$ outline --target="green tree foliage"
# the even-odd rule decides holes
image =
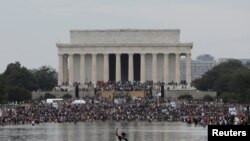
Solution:
[[[220,96],[223,100],[223,102],[229,103],[227,102],[232,103],[237,103],[238,101],[238,97],[236,93],[230,92],[222,92],[220,95]]]
[[[250,103],[250,95],[250,70],[247,66],[242,64],[240,61],[236,60],[230,60],[228,61],[220,64],[216,66],[212,69],[206,73],[199,79],[194,80],[193,84],[197,89],[202,90],[206,90],[204,91],[211,90],[216,91],[220,97],[224,98],[225,101],[231,102]]]
[[[6,70],[5,71],[2,75],[2,80],[4,84],[4,85],[15,86],[29,90],[35,90],[37,88],[36,81],[34,77],[25,67],[21,67],[20,63],[18,62],[14,63],[12,63],[8,65]]]
[[[6,101],[7,97],[5,92],[4,89],[3,85],[0,84],[0,103],[6,103]]]
[[[57,85],[56,72],[55,70],[50,67],[47,66],[43,66],[41,67],[37,70],[33,72],[33,74],[36,80],[38,89],[45,90],[43,91],[51,90]]]
[[[16,101],[20,102],[21,101],[26,101],[31,100],[32,96],[31,98],[31,93],[27,90],[26,89],[14,86],[9,86],[6,88],[6,92],[8,96],[8,100],[13,102]]]
[[[250,68],[250,61],[249,61],[246,63],[246,66],[249,70]]]
[[[250,103],[250,70],[246,68],[242,69],[240,69],[235,71],[232,75],[233,75],[233,79],[231,81],[231,86],[230,84],[231,88],[230,91],[237,93],[239,97],[238,98],[239,102],[246,103]]]
[[[213,102],[214,100],[214,98],[213,97],[209,95],[205,95],[203,98],[203,101],[209,102]]]
[[[33,71],[31,71],[22,66],[19,62],[15,62],[17,63],[10,63],[7,67],[5,71],[0,75],[0,103],[5,103],[9,101],[7,100],[14,101],[18,101],[29,100],[31,97],[30,93],[31,91],[40,89],[41,90],[51,90],[56,84],[57,80],[56,75],[56,71],[50,67],[44,66],[43,66],[37,70]]]
[[[0,103],[4,103],[3,102],[6,98],[5,97],[4,86],[2,80],[2,75],[0,75]]]

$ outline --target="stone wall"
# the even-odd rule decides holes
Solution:
[[[180,30],[178,29],[162,29],[164,30],[158,29],[149,29],[145,30],[139,29],[114,29],[112,30],[71,30],[70,33],[70,40],[72,44],[149,44],[147,43],[154,44],[175,43],[179,42],[180,36]]]
[[[183,91],[165,91],[165,97],[170,97],[175,99],[182,95],[188,94],[193,96],[194,99],[204,99],[202,98],[206,95],[209,95],[213,97],[217,97],[217,93],[212,91],[198,91],[194,90],[193,92],[193,90],[189,90],[185,91],[181,90]]]
[[[165,98],[172,97],[170,98],[177,99],[179,96],[187,94],[192,95],[194,99],[204,99],[202,98],[206,95],[209,95],[216,98],[217,94],[216,92],[208,91],[202,91],[184,90],[178,91],[178,90],[176,91],[165,91]],[[43,96],[46,94],[44,93],[49,93],[54,95],[58,98],[62,97],[63,95],[68,94],[73,95],[71,96],[75,97],[75,93],[73,92],[65,92],[53,91],[51,92],[33,92],[32,95],[32,99],[37,99],[41,96]],[[94,91],[92,90],[90,91],[81,91],[79,92],[79,96],[80,98],[88,96],[94,96]],[[135,97],[144,97],[144,95],[145,95],[143,91],[133,91],[129,92],[129,94]],[[102,96],[107,98],[111,97],[112,99],[113,95],[113,92],[102,92],[101,94]],[[154,97],[156,94],[157,93],[153,93]]]
[[[55,98],[60,98],[66,94],[68,94],[72,95],[73,99],[75,96],[75,92],[71,91],[73,92],[68,92],[54,91],[50,91],[48,92],[32,92],[32,98],[33,100],[37,99],[41,96],[43,96],[46,94],[44,93],[49,93],[54,95],[55,96],[57,97]],[[80,98],[88,96],[94,96],[94,91],[92,90],[90,91],[79,91],[79,96]]]

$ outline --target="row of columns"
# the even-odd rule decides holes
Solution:
[[[60,84],[66,80],[68,79],[69,80],[69,84],[73,84],[74,82],[74,59],[73,54],[69,54],[68,60],[69,66],[69,71],[67,71],[67,67],[68,65],[63,55],[59,54],[58,79],[58,84]],[[106,83],[109,79],[109,54],[104,54],[103,71],[103,79]],[[186,81],[189,85],[191,82],[191,54],[186,54]],[[80,57],[80,82],[84,84],[85,78],[85,54],[81,54]],[[164,54],[164,82],[169,82],[169,54]],[[153,82],[157,82],[157,54],[155,53],[153,54],[152,55],[152,78]],[[128,80],[131,81],[134,79],[133,54],[128,54],[129,58],[128,73]],[[121,79],[121,54],[116,54],[116,81],[120,81]],[[97,54],[92,54],[92,82],[96,82],[97,72],[97,66],[96,58]],[[175,77],[175,82],[180,82],[180,54],[176,54]],[[142,82],[146,81],[145,80],[145,54],[140,54],[141,60],[140,77]],[[68,78],[66,77],[67,75],[65,74],[69,74]],[[65,64],[63,63],[66,62]]]

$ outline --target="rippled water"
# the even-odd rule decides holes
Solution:
[[[10,126],[0,127],[0,141],[118,141],[115,132],[116,128],[126,132],[129,141],[207,141],[207,128],[201,127],[196,127],[188,125],[184,123],[178,122],[122,122],[80,122],[76,124],[72,123],[59,123],[61,124],[53,123],[40,124],[35,126],[29,125],[24,125]]]

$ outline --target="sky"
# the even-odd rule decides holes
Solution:
[[[57,52],[56,43],[69,43],[69,30],[74,29],[119,29],[123,28],[150,29],[180,29],[181,33],[180,38],[180,42],[193,42],[192,59],[196,59],[197,56],[204,54],[209,54],[216,58],[250,58],[250,0],[155,0],[0,0],[0,73],[4,72],[8,64],[18,61],[24,66],[29,69],[38,68],[44,65],[47,65],[57,69],[58,57]]]

